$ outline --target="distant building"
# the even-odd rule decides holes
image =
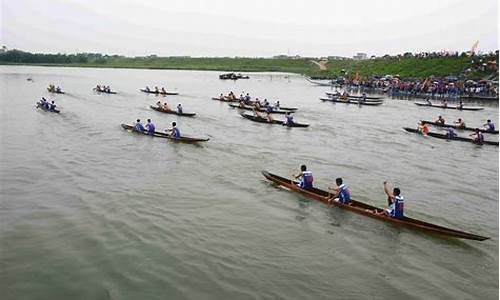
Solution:
[[[365,53],[358,53],[352,57],[354,58],[352,59],[357,60],[362,60],[367,59],[367,54]]]
[[[350,58],[339,56],[328,56],[328,60],[346,60]]]

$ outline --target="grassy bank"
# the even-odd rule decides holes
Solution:
[[[420,58],[411,57],[407,58],[388,57],[365,60],[331,60],[326,64],[327,70],[321,70],[307,58],[295,59],[249,58],[206,58],[184,57],[138,57],[110,56],[98,54],[78,54],[74,55],[52,54],[36,54],[15,50],[10,50],[0,54],[0,64],[15,64],[76,67],[128,68],[170,69],[193,70],[205,70],[247,72],[285,72],[301,74],[308,76],[317,76],[333,78],[340,76],[353,77],[357,74],[362,77],[390,75],[398,74],[403,78],[426,78],[431,76],[442,77],[451,75],[469,79],[498,78],[498,72],[490,69],[479,70],[478,66],[487,61],[498,61],[498,57],[473,58],[464,56],[454,57]],[[464,72],[468,69],[472,69],[472,72]]]

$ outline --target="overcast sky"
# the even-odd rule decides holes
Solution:
[[[0,0],[2,4],[0,41],[2,45],[27,51],[56,53],[95,52],[130,56],[156,54],[161,56],[178,55],[203,56],[271,56],[281,54],[312,56],[340,55],[350,57],[357,52],[379,55],[410,52],[453,50],[469,50],[474,42],[479,40],[479,50],[485,52],[498,49],[498,0],[420,0],[416,1],[392,0],[362,0],[352,1],[313,0],[295,1],[254,0],[176,0],[142,0],[89,0],[85,1],[67,0]]]

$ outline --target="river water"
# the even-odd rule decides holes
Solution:
[[[418,107],[410,101],[388,99],[379,107],[324,103],[318,100],[328,88],[313,86],[300,76],[287,74],[251,74],[251,80],[219,81],[217,72],[29,67],[0,67],[1,102],[0,187],[0,287],[3,299],[403,299],[498,299],[498,148],[424,137],[403,131],[404,126],[415,127],[419,119],[435,119],[441,113],[447,121],[462,116],[470,126],[482,124],[488,117],[498,122],[498,103],[479,112],[444,110]],[[271,185],[260,173],[263,169],[288,178],[304,162],[314,174],[316,187],[326,188],[340,175],[350,187],[355,199],[382,207],[386,202],[381,183],[387,178],[392,186],[398,185],[406,199],[406,214],[426,221],[492,237],[483,242],[446,239],[401,228],[325,205]],[[251,122],[223,103],[209,98],[228,91],[248,92],[257,97],[281,100],[283,106],[299,106],[295,121],[312,124],[309,128],[288,128]],[[125,132],[119,125],[136,120],[150,118],[162,129],[176,120],[182,133],[211,139],[202,145],[179,144]],[[145,86],[159,86],[182,93],[165,99],[172,105],[182,103],[185,111],[197,112],[196,118],[182,118],[153,111],[148,106],[163,98],[138,92]],[[61,115],[35,110],[35,103],[42,95],[61,106]],[[96,83],[109,84],[118,95],[101,95],[91,92]],[[44,88],[51,83],[62,86],[66,95],[49,95]]]

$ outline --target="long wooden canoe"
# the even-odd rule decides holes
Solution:
[[[383,214],[378,214],[374,212],[382,212],[383,209],[360,202],[355,200],[351,200],[351,204],[349,205],[333,201],[331,205],[360,214],[396,225],[406,227],[412,229],[434,234],[450,237],[482,241],[490,238],[457,230],[452,229],[407,217],[400,219],[390,217]],[[262,171],[262,174],[269,180],[292,191],[297,192],[308,197],[322,202],[326,204],[331,194],[326,191],[320,189],[314,188],[311,190],[300,189],[297,182],[270,173],[266,171]]]
[[[338,103],[353,104],[362,105],[375,106],[383,104],[383,102],[381,101],[365,101],[367,102],[356,100],[358,99],[347,99],[347,101],[343,100],[339,100],[331,98],[321,98],[319,99],[325,102],[331,102]]]
[[[94,91],[101,94],[117,94],[117,92],[112,91],[108,91],[98,90],[95,88],[93,88],[93,92]]]
[[[56,108],[52,110],[44,108],[42,106],[40,102],[37,102],[36,104],[36,108],[43,110],[41,111],[56,113],[60,113],[60,110]]]
[[[149,136],[157,137],[161,138],[165,138],[173,141],[187,143],[191,143],[204,142],[209,140],[209,138],[195,138],[187,136],[182,136],[182,134],[180,138],[175,138],[166,133],[158,132],[155,131],[154,134],[151,134],[146,131],[139,131],[134,129],[134,126],[126,124],[121,124],[121,127],[126,130],[132,132]]]
[[[212,100],[216,100],[220,101],[225,102],[239,103],[240,101],[236,99],[229,99],[228,97],[224,96],[225,97],[221,99],[220,97],[212,97]],[[295,107],[287,107],[279,106],[278,110],[286,110],[292,112],[296,111],[299,109]],[[253,105],[255,102],[253,101],[251,101],[249,102]]]
[[[234,103],[229,103],[228,105],[231,107],[240,109],[249,110],[254,110],[254,107],[249,105],[242,105]],[[279,109],[281,110],[273,110],[272,113],[275,114],[285,114],[292,111],[287,111],[283,110]],[[262,112],[266,112],[266,108],[262,107],[257,111]]]
[[[426,135],[436,138],[448,140],[452,140],[468,142],[472,143],[477,144],[473,139],[464,137],[457,136],[453,137],[455,138],[449,139],[446,134],[442,134],[431,132],[430,132]],[[403,129],[408,132],[422,134],[421,132],[416,129],[412,128],[404,127]],[[486,141],[486,140],[482,143],[485,144],[490,145],[494,145],[498,146],[500,142],[490,141]]]
[[[47,91],[51,93],[61,94],[65,94],[65,92],[61,91],[53,90],[49,90],[51,89],[47,88]]]
[[[150,105],[150,109],[151,108],[156,111],[169,114],[174,114],[180,116],[192,117],[196,115],[196,113],[184,113],[186,112],[180,113],[179,112],[172,110],[165,110],[160,108],[156,106]]]
[[[249,115],[244,113],[241,113],[240,115],[245,118],[251,120],[255,122],[271,124],[276,124],[289,127],[307,127],[310,125],[308,124],[302,124],[294,122],[293,123],[292,125],[287,125],[284,121],[278,120],[273,120],[273,122],[269,122],[269,121],[267,118],[259,117],[253,115]]]
[[[460,127],[454,124],[442,124],[437,122],[429,121],[422,120],[421,123],[426,124],[428,124],[440,127],[452,128],[460,130],[475,131],[476,129],[477,128],[471,127]],[[497,130],[491,131],[487,129],[482,128],[478,128],[480,132],[484,133],[497,134],[500,132]]]
[[[425,102],[414,102],[415,105],[420,106],[432,107],[446,109],[466,110],[473,111],[477,111],[485,109],[483,107],[479,107],[463,106],[461,109],[459,106],[455,105],[449,105],[445,106],[441,104],[429,104]]]
[[[342,97],[342,94],[338,93],[336,93],[326,92],[325,94],[330,97]],[[369,100],[382,100],[382,97],[378,96],[366,96],[366,99]],[[364,96],[350,95],[349,94],[348,98],[358,99],[362,99],[363,97]]]
[[[178,92],[166,91],[166,93],[164,93],[160,91],[158,92],[150,90],[149,91],[144,89],[141,89],[139,90],[145,93],[147,93],[159,95],[176,95],[180,94]]]

